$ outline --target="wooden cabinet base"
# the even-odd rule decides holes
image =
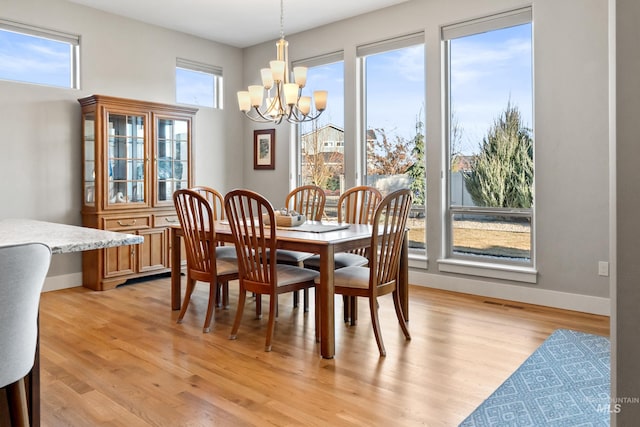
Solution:
[[[125,284],[128,280],[133,279],[146,277],[155,278],[160,275],[170,273],[170,269],[163,269],[163,270],[133,275],[117,279],[105,279],[97,283],[87,282],[83,280],[83,287],[96,291],[107,291],[115,288],[118,286]]]

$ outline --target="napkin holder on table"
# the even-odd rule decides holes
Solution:
[[[279,211],[275,211],[274,215],[276,226],[281,227],[293,227],[298,226],[302,224],[306,221],[306,216],[299,214],[284,214]],[[264,215],[263,217],[265,224],[270,225],[269,215]]]

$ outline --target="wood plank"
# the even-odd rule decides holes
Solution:
[[[457,425],[513,372],[556,328],[568,328],[608,336],[610,318],[411,286],[410,295],[412,341],[405,341],[396,319],[390,296],[379,298],[382,332],[388,356],[379,358],[366,302],[359,304],[359,325],[349,327],[342,322],[341,299],[336,299],[336,357],[331,360],[321,359],[315,338],[313,303],[308,314],[292,307],[291,296],[281,296],[272,353],[263,352],[267,318],[255,319],[253,300],[248,300],[237,341],[228,340],[237,301],[237,283],[231,282],[231,310],[216,309],[211,333],[203,335],[201,327],[207,304],[207,286],[198,285],[183,323],[176,324],[177,312],[169,311],[170,278],[161,277],[102,292],[79,288],[44,293],[41,304],[42,426],[94,426],[265,425],[345,426],[366,425]],[[268,298],[263,298],[263,309],[266,314]]]

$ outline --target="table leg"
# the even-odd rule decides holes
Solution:
[[[170,226],[171,252],[171,306],[172,310],[179,310],[181,307],[181,240],[176,228]]]
[[[321,354],[323,358],[332,359],[335,354],[335,319],[334,296],[334,247],[330,245],[322,248],[319,253],[320,257],[320,286],[316,288],[316,297],[320,297],[320,320]]]
[[[405,317],[405,321],[409,322],[409,307],[408,288],[409,280],[408,257],[409,247],[408,243],[409,241],[408,232],[406,230],[401,251],[398,278],[398,290],[401,306]]]

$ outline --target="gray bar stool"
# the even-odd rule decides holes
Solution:
[[[0,387],[6,390],[11,426],[30,426],[24,378],[34,366],[35,355],[38,338],[38,312],[41,293],[51,260],[51,249],[40,242],[0,247]]]

